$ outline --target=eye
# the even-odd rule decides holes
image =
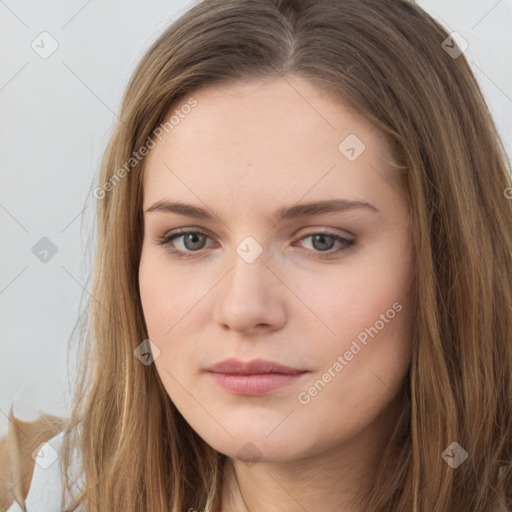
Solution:
[[[168,252],[179,257],[195,257],[195,253],[199,253],[205,246],[205,241],[211,238],[205,233],[198,230],[193,230],[181,229],[164,236],[156,240],[157,244],[164,246]],[[299,242],[310,238],[314,250],[306,251],[313,256],[322,259],[332,258],[341,253],[349,251],[355,243],[355,239],[348,239],[334,233],[322,232],[316,232],[304,236],[299,239]],[[176,248],[175,240],[182,238],[182,244],[183,248]],[[331,250],[336,243],[341,244],[337,249]]]
[[[320,232],[318,233],[308,234],[301,238],[300,241],[311,238],[311,243],[314,249],[315,248],[319,250],[312,252],[312,255],[321,259],[333,258],[335,256],[350,250],[354,244],[356,240],[345,238],[333,233]],[[333,251],[330,251],[336,243],[341,244],[341,247],[339,247]]]
[[[204,248],[205,239],[210,238],[210,237],[201,231],[193,230],[180,230],[165,236],[159,239],[157,243],[164,246],[169,252],[179,257],[185,257],[189,256],[188,252],[194,253],[199,251]],[[185,249],[176,249],[174,241],[179,238],[183,238],[183,245]]]

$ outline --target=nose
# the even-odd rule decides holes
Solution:
[[[226,330],[249,332],[257,332],[263,330],[273,331],[281,328],[286,320],[286,288],[275,269],[269,267],[263,253],[255,261],[249,263],[235,253],[233,260],[233,267],[219,285],[214,310],[214,320]]]

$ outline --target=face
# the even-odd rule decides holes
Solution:
[[[253,83],[246,82],[205,88],[192,96],[198,102],[149,152],[144,171],[144,237],[139,276],[141,299],[149,337],[158,350],[154,364],[171,399],[192,428],[211,446],[232,458],[271,461],[299,459],[348,444],[372,428],[392,404],[406,377],[411,359],[412,312],[410,282],[412,275],[409,212],[400,190],[391,183],[386,165],[388,147],[380,132],[353,110],[296,75]],[[228,358],[244,363],[258,359],[286,366],[286,371],[272,363],[254,368],[207,370]],[[176,202],[194,206],[177,208]]]

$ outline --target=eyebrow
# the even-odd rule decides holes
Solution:
[[[360,209],[380,214],[380,210],[368,202],[344,199],[333,199],[307,203],[281,207],[272,215],[271,220],[274,224],[284,220],[288,220],[317,215],[332,213],[337,213]],[[212,215],[202,208],[189,204],[164,200],[160,200],[144,211],[147,213],[158,211],[158,212],[173,213],[204,220],[215,220]]]

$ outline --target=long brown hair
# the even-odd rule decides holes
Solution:
[[[415,263],[416,298],[412,363],[404,391],[404,408],[393,438],[399,441],[398,464],[391,465],[391,452],[384,455],[365,509],[369,512],[420,512],[489,511],[501,503],[512,509],[512,239],[512,187],[509,162],[482,94],[467,62],[443,27],[414,3],[406,0],[208,0],[196,4],[159,36],[136,68],[124,95],[118,121],[103,159],[97,197],[98,239],[92,293],[80,322],[81,366],[63,450],[62,467],[69,465],[72,447],[82,453],[83,493],[66,511],[74,510],[80,502],[86,511],[219,512],[224,456],[206,444],[183,419],[164,389],[154,365],[143,365],[133,352],[147,337],[138,288],[138,268],[143,237],[142,198],[143,158],[136,157],[156,139],[159,127],[172,128],[165,120],[171,109],[191,102],[194,92],[210,85],[296,73],[348,103],[387,135],[404,195],[410,206]],[[469,455],[456,470],[441,455],[456,441]]]

